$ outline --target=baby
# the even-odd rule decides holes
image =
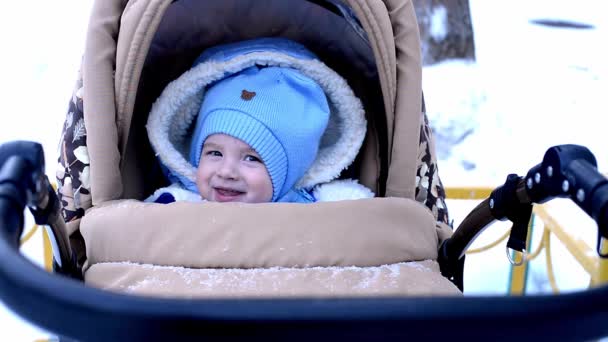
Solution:
[[[327,126],[329,115],[329,108],[323,91],[316,83],[293,69],[278,67],[261,68],[254,66],[215,84],[206,93],[196,124],[190,150],[190,162],[198,167],[196,181],[197,189],[203,198],[213,201],[267,202],[286,201],[312,201],[308,196],[295,196],[289,192],[314,161],[322,134]]]
[[[191,139],[187,153],[189,163],[196,168],[195,183],[187,182],[178,170],[168,168],[169,179],[175,182],[171,186],[159,189],[145,200],[149,202],[169,203],[177,200],[256,203],[267,202],[289,202],[308,203],[316,201],[314,188],[295,187],[297,183],[305,174],[317,157],[321,140],[330,120],[330,107],[324,91],[315,81],[292,67],[253,65],[213,83],[206,88],[191,135]],[[361,193],[357,198],[372,197],[372,192],[355,182],[350,183]],[[254,41],[254,45],[259,49],[259,41]],[[154,147],[153,134],[149,136]],[[264,40],[262,46],[269,40]]]

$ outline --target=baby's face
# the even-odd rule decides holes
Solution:
[[[197,170],[196,185],[202,197],[210,201],[223,202],[245,202],[250,203],[271,202],[273,190],[271,179],[265,165],[260,157],[249,145],[238,139],[224,134],[213,134],[207,138],[203,146],[200,162]]]

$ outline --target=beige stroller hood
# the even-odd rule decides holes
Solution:
[[[135,294],[173,297],[346,296],[460,294],[459,290],[440,274],[436,260],[439,243],[451,234],[444,199],[445,195],[437,173],[433,142],[422,99],[420,50],[418,28],[411,1],[403,0],[271,0],[262,2],[251,0],[196,1],[192,0],[96,0],[93,7],[82,68],[62,134],[60,163],[57,175],[64,216],[84,270],[85,282],[92,286]],[[299,42],[313,51],[330,68],[342,76],[363,105],[368,130],[356,161],[341,173],[343,178],[354,178],[374,191],[378,198],[307,204],[273,203],[256,204],[180,203],[162,204],[140,202],[156,188],[166,185],[144,128],[153,103],[167,85],[191,67],[193,61],[206,47],[258,37],[283,37]]]

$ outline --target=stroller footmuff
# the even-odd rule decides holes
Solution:
[[[437,235],[433,216],[412,200],[394,198],[378,199],[319,203],[305,205],[284,203],[255,204],[179,203],[169,205],[124,201],[91,211],[83,220],[81,227],[87,245],[88,269],[85,273],[85,281],[94,286],[137,294],[151,294],[165,296],[326,296],[458,294],[459,290],[439,273],[437,258]],[[188,219],[174,220],[178,216]]]

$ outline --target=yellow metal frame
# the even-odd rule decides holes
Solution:
[[[45,228],[40,229],[41,227],[37,225],[33,225],[33,227],[26,233],[23,236],[20,240],[20,246],[22,246],[30,241],[33,236],[40,230],[42,233],[42,237],[43,243],[42,247],[43,251],[43,264],[46,271],[52,272],[53,266],[53,260],[52,247],[48,233]]]
[[[488,198],[494,189],[487,187],[446,187],[445,190],[447,199],[467,199],[471,200]]]
[[[565,246],[568,251],[590,276],[590,287],[608,283],[608,259],[599,257],[595,250],[582,241],[571,234],[551,215],[543,205],[534,205],[533,210],[533,215],[529,229],[529,233],[534,219],[540,219],[544,225],[543,235],[538,247],[533,253],[529,254],[525,262],[520,266],[513,266],[511,272],[511,280],[509,286],[509,293],[513,295],[523,294],[525,287],[525,277],[528,263],[539,255],[541,251],[545,251],[547,273],[553,292],[558,293],[559,289],[556,283],[551,254],[551,233]],[[447,187],[446,192],[447,200],[481,200],[489,197],[494,188],[487,187]],[[495,241],[485,246],[467,251],[467,254],[479,253],[499,245],[508,237],[510,232],[508,231]],[[600,248],[602,254],[608,254],[608,240],[602,238]],[[517,253],[515,260],[522,257]]]

